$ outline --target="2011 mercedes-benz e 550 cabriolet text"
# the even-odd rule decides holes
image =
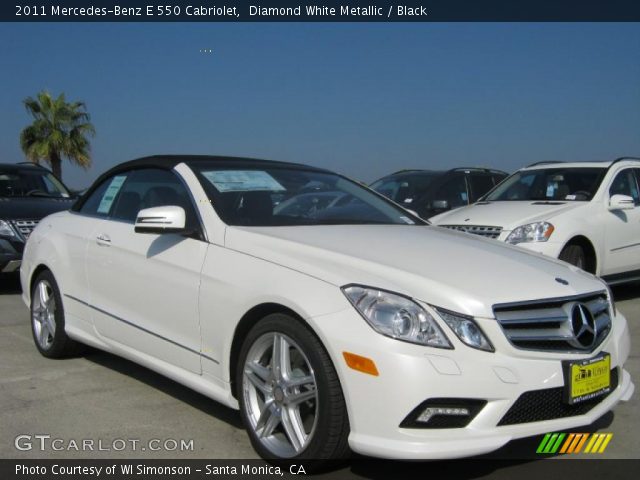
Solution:
[[[70,355],[83,343],[120,355],[161,373],[239,411],[255,448],[262,457],[328,459],[344,457],[350,450],[379,457],[415,459],[464,457],[494,450],[513,439],[589,424],[633,394],[634,386],[624,366],[630,347],[626,319],[616,310],[607,286],[595,277],[566,264],[493,241],[433,227],[382,196],[342,176],[320,169],[288,163],[219,157],[161,156],[130,161],[104,173],[71,210],[41,220],[27,242],[21,273],[25,302],[30,306],[34,340],[39,351],[48,358]]]

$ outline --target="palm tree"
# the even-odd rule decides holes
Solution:
[[[95,136],[94,126],[90,122],[90,117],[83,102],[75,102],[67,103],[63,92],[57,98],[53,98],[50,93],[43,91],[38,93],[36,98],[28,97],[23,101],[28,113],[34,118],[33,123],[23,129],[20,135],[21,148],[29,160],[37,164],[42,160],[47,161],[50,165],[53,172],[57,177],[61,179],[61,162],[63,157],[86,169],[91,165],[89,136]]]

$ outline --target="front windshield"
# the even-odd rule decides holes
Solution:
[[[203,164],[195,162],[189,165],[194,169],[219,216],[229,225],[256,226],[344,225],[349,224],[425,224],[421,220],[358,184],[336,174],[302,169],[267,165],[263,168],[256,167],[246,168],[216,168],[214,163]]]
[[[33,196],[66,198],[70,197],[68,190],[50,173],[43,169],[23,170],[4,170],[0,169],[0,197],[22,197]]]
[[[371,185],[371,188],[400,204],[406,204],[408,209],[413,201],[422,196],[428,191],[429,187],[433,180],[438,175],[434,172],[415,172],[387,177],[377,181]]]
[[[588,201],[592,199],[598,188],[606,172],[606,168],[562,168],[555,167],[519,171],[501,183],[482,200],[487,201]]]

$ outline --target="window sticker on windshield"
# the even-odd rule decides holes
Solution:
[[[249,170],[245,171],[225,170],[223,171],[214,171],[202,172],[206,179],[214,185],[218,191],[222,193],[227,192],[262,191],[267,191],[276,192],[287,190],[268,173],[264,171]]]
[[[550,198],[554,197],[555,188],[555,184],[549,184],[547,187],[546,195],[549,199]]]
[[[576,199],[576,195],[570,194],[569,194],[565,196],[565,199],[568,200],[574,200]]]
[[[104,214],[108,214],[113,202],[124,182],[126,178],[126,175],[119,175],[114,177],[105,192],[98,207],[97,212]]]
[[[461,192],[461,199],[465,202],[467,202],[468,201],[468,197],[467,192]]]
[[[411,225],[415,224],[415,222],[409,218],[405,216],[400,216],[400,219],[406,223]]]
[[[405,198],[404,201],[404,203],[412,203],[413,199],[414,198]]]

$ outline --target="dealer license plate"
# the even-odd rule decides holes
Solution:
[[[589,400],[607,394],[611,389],[611,362],[609,354],[603,353],[596,357],[590,359],[578,361],[567,361],[563,362],[563,366],[565,381],[565,393],[564,398],[566,403],[574,404]]]

